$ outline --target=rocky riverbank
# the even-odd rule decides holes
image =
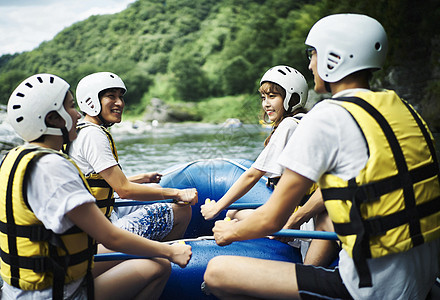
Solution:
[[[0,158],[2,158],[5,153],[11,149],[23,143],[23,141],[15,132],[11,126],[6,120],[6,106],[4,105],[0,105]]]

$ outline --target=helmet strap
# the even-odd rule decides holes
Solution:
[[[103,127],[108,128],[112,126],[113,124],[114,126],[114,123],[110,123],[105,120],[102,116],[100,112],[98,115],[97,115],[101,122],[102,122],[102,126],[105,126]]]
[[[67,145],[64,147],[62,147],[62,152],[66,153],[67,154],[69,149],[70,143],[71,143],[69,137],[69,133],[66,127],[65,127],[61,128],[61,129],[63,140],[63,144]]]
[[[290,113],[292,113],[294,110],[295,107],[295,111],[300,105],[300,97],[298,93],[293,93],[292,95],[291,93],[290,99],[288,103],[288,108],[287,112]]]
[[[108,128],[115,124],[114,123],[110,123],[105,120],[102,116],[101,111],[102,113],[102,98],[101,100],[103,93],[104,95],[105,90],[99,92],[98,97],[100,105],[101,106],[99,114],[97,116],[102,123],[102,127],[103,126],[106,128]]]
[[[331,88],[329,82],[325,81],[324,80],[324,85],[327,92],[331,93]]]

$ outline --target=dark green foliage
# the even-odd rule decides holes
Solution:
[[[190,43],[185,43],[180,47],[176,47],[169,56],[168,72],[171,76],[171,85],[173,88],[172,94],[174,99],[178,99],[188,101],[197,101],[206,97],[209,95],[208,84],[208,80],[202,67],[204,59],[196,52],[191,48]]]
[[[0,68],[7,63],[16,56],[19,54],[17,53],[12,55],[10,54],[6,54],[2,56],[0,56]]]
[[[320,18],[331,13],[354,12],[367,14],[378,19],[387,30],[390,42],[390,50],[385,72],[380,73],[375,78],[388,88],[403,86],[419,90],[419,95],[409,101],[420,101],[425,88],[430,86],[429,100],[438,97],[431,81],[438,81],[439,71],[438,47],[432,47],[434,41],[439,40],[439,10],[435,0],[420,1],[416,4],[411,0],[320,0],[297,0],[293,1],[277,0],[206,0],[202,1],[186,0],[137,0],[124,11],[113,15],[93,16],[84,21],[76,23],[60,32],[52,41],[44,42],[33,51],[0,57],[0,103],[6,103],[12,89],[22,78],[37,72],[51,72],[65,78],[75,88],[80,78],[90,73],[98,71],[111,71],[120,75],[127,84],[128,90],[126,97],[128,107],[141,106],[146,102],[145,97],[158,97],[166,101],[199,101],[205,98],[254,93],[258,86],[259,79],[268,68],[278,64],[286,64],[298,69],[310,80],[304,42],[310,27]],[[384,76],[391,71],[397,68],[399,76]],[[418,75],[404,77],[406,73]]]
[[[254,74],[250,72],[252,66],[250,62],[242,56],[238,55],[230,60],[221,68],[222,80],[222,89],[226,95],[232,95],[243,94],[249,92],[254,86]]]
[[[31,75],[21,71],[17,70],[13,70],[5,73],[0,73],[0,95],[4,95],[2,96],[7,100],[5,101],[0,103],[1,104],[6,104],[12,91],[17,87],[19,83],[25,79],[27,77]]]

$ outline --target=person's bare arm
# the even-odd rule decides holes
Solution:
[[[218,201],[212,201],[201,206],[201,213],[207,221],[214,218],[223,210],[240,198],[246,194],[258,181],[265,173],[257,169],[251,167],[243,173],[233,185],[229,189],[222,198]]]
[[[148,201],[169,199],[173,199],[179,202],[189,203],[192,205],[196,204],[198,200],[196,189],[181,189],[165,188],[135,183],[128,180],[128,179],[118,166],[114,166],[100,172],[100,174],[106,181],[116,192],[122,199],[130,199],[144,201]]]
[[[287,221],[295,208],[299,203],[301,199],[313,183],[312,181],[288,169],[286,169],[273,193],[267,202],[256,210],[248,217],[241,221],[217,221],[213,230],[217,244],[222,245],[227,245],[234,241],[245,240],[264,237],[273,233],[281,229]]]
[[[304,223],[308,221],[313,217],[325,210],[325,207],[320,188],[318,188],[311,196],[308,200],[303,206],[299,207],[297,211],[293,213],[283,228],[286,229],[297,229]]]
[[[149,172],[147,173],[143,173],[127,177],[130,182],[139,183],[159,183],[161,179],[162,175],[157,172]]]
[[[112,250],[134,255],[150,257],[160,257],[168,259],[182,267],[186,266],[192,255],[190,245],[176,244],[171,245],[150,240],[139,236],[114,226],[104,215],[94,203],[86,203],[75,208],[67,213],[68,218],[76,225],[102,245],[107,248]]]

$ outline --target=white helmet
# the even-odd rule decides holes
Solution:
[[[113,73],[109,72],[97,72],[89,75],[81,79],[77,86],[76,91],[76,96],[79,108],[82,111],[90,116],[96,116],[100,114],[101,110],[101,104],[98,95],[101,91],[111,88],[119,88],[123,89],[125,94],[126,88],[124,83],[121,78],[117,75]]]
[[[315,48],[317,53],[317,66],[318,74],[325,82],[337,82],[348,75],[360,70],[369,69],[379,69],[383,66],[385,59],[388,45],[386,33],[381,24],[376,20],[366,15],[354,14],[335,14],[323,18],[316,23],[311,29],[306,39],[305,44]]]
[[[265,82],[270,82],[275,83],[279,85],[285,90],[286,94],[283,104],[284,107],[287,112],[292,112],[300,107],[304,107],[307,101],[308,93],[308,86],[305,78],[300,72],[293,68],[288,66],[283,65],[279,65],[269,69],[263,76],[260,81],[260,85]],[[293,93],[298,94],[300,102],[292,107],[289,102]]]
[[[70,85],[60,77],[50,74],[36,74],[24,80],[13,92],[10,97],[8,102],[7,113],[8,121],[17,133],[26,141],[33,141],[45,134],[52,135],[63,136],[63,131],[59,128],[46,127],[45,119],[46,115],[52,111],[56,111],[65,121],[65,128],[69,131],[72,127],[73,123],[71,117],[64,108],[64,100],[69,89]]]

